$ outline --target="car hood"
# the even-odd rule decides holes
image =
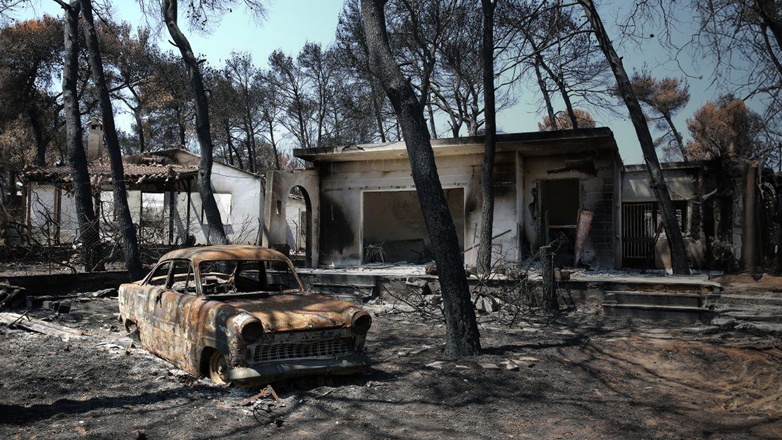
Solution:
[[[275,295],[265,298],[231,301],[231,305],[255,316],[262,322],[265,332],[279,332],[350,327],[352,316],[361,309],[347,302],[333,299],[328,297],[309,293],[303,294],[285,294]]]

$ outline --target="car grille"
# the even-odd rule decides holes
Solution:
[[[252,362],[256,363],[279,360],[306,358],[327,357],[333,357],[346,354],[351,352],[350,343],[350,339],[328,339],[309,342],[293,343],[261,344],[257,345],[252,352]]]

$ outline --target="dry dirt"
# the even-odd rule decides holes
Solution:
[[[254,408],[240,404],[259,389],[222,388],[183,375],[171,365],[141,349],[99,345],[123,338],[115,323],[116,299],[106,298],[74,303],[71,313],[52,318],[56,322],[88,331],[93,338],[70,340],[0,327],[0,438],[41,439],[103,438],[193,439],[254,437],[315,438],[392,438],[679,439],[704,438],[719,439],[782,438],[782,354],[779,340],[721,331],[713,327],[610,319],[576,314],[564,316],[553,323],[531,320],[514,329],[482,327],[482,342],[486,355],[453,362],[442,355],[443,328],[412,317],[390,313],[384,306],[371,306],[375,319],[366,347],[374,365],[363,375],[309,383],[274,385],[285,405],[270,406],[269,399]],[[504,370],[503,360],[525,358],[519,371]],[[482,369],[478,363],[495,363],[502,369]],[[445,361],[441,370],[426,366],[435,361]],[[42,318],[47,313],[39,309],[34,315]]]

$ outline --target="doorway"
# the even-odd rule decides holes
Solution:
[[[538,191],[541,196],[539,241],[540,245],[552,244],[555,249],[555,265],[566,266],[572,266],[574,259],[576,234],[578,214],[581,204],[579,179],[559,179],[557,180],[543,180],[538,183],[539,187]]]
[[[286,234],[286,241],[290,249],[290,255],[293,262],[299,266],[312,267],[312,209],[310,196],[303,187],[299,185],[292,187],[288,195],[288,199],[285,204]]]

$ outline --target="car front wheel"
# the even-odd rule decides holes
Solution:
[[[224,386],[230,385],[230,383],[227,379],[228,366],[224,354],[216,350],[211,353],[209,361],[209,379],[216,384]]]

